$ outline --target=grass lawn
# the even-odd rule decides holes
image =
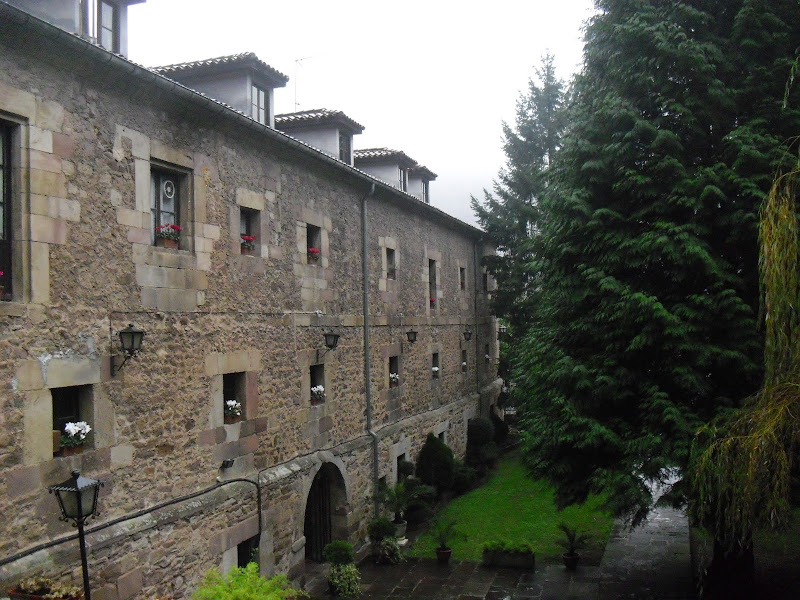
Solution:
[[[559,512],[553,503],[553,489],[543,481],[534,481],[529,478],[522,463],[513,455],[503,458],[484,486],[454,500],[435,516],[430,530],[419,537],[409,551],[410,556],[433,557],[437,543],[431,532],[439,519],[456,519],[458,532],[464,537],[452,540],[453,559],[480,561],[483,542],[497,540],[515,543],[528,543],[535,551],[537,561],[558,562],[564,550],[556,541],[565,538],[558,526],[560,522],[591,536],[588,546],[581,551],[583,564],[598,564],[612,527],[612,517],[599,507],[602,499],[592,495],[584,505],[571,507]]]

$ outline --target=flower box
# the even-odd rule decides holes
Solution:
[[[157,237],[156,240],[156,245],[159,247],[171,249],[179,249],[179,241],[167,238]]]
[[[255,250],[255,236],[245,235],[241,235],[240,246],[242,256],[243,255],[253,255]]]
[[[531,550],[486,549],[484,549],[482,555],[482,566],[529,570],[533,571],[535,568],[535,553]]]

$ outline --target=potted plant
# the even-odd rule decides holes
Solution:
[[[395,536],[395,525],[388,518],[380,517],[372,521],[368,527],[368,535],[372,544],[372,552],[374,561],[378,564],[396,564],[401,561],[401,557],[398,542]]]
[[[241,240],[240,246],[242,255],[252,255],[255,248],[255,236],[241,234],[243,235],[240,236]]]
[[[156,226],[155,229],[156,244],[165,248],[178,249],[179,245],[180,233],[183,229],[180,225],[174,224],[163,224],[165,225]]]
[[[84,421],[70,422],[65,424],[63,433],[60,438],[60,447],[62,456],[66,456],[80,453],[87,436],[91,432],[92,428]]]
[[[390,373],[389,376],[389,387],[392,388],[398,387],[400,378],[399,377],[399,373]]]
[[[321,385],[311,386],[310,394],[311,392],[311,398],[313,402],[323,402],[326,397],[324,386]]]
[[[462,361],[461,365],[462,371],[462,373],[466,373],[468,365],[466,361]]]
[[[435,379],[439,378],[439,371],[440,371],[439,367],[434,366],[433,368],[432,366],[432,377]]]
[[[434,533],[438,543],[436,550],[437,559],[440,564],[448,564],[452,553],[452,549],[448,544],[458,533],[456,529],[456,519],[451,519],[439,522],[435,528]]]
[[[435,298],[431,297],[429,299],[430,306],[431,308],[435,308],[436,300]]]
[[[320,250],[315,247],[308,247],[307,252],[308,262],[316,263],[320,256]]]
[[[562,556],[565,567],[569,570],[576,570],[580,557],[577,550],[585,546],[589,538],[588,534],[578,534],[576,530],[570,528],[564,523],[560,523],[558,526],[565,535],[565,539],[558,542],[564,547],[566,551]]]
[[[239,421],[242,414],[242,403],[234,399],[225,400],[224,407],[224,423],[229,424],[234,423]]]
[[[327,544],[323,550],[324,559],[331,563],[328,575],[330,587],[332,594],[345,597],[358,596],[360,592],[360,575],[357,567],[354,562],[352,545],[345,541],[339,540]]]
[[[34,576],[20,581],[16,588],[8,591],[9,598],[12,600],[40,600],[45,598],[48,600],[76,600],[82,597],[82,589],[74,585],[56,582],[50,578],[42,576]]]

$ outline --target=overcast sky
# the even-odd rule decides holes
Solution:
[[[592,13],[593,0],[500,0],[476,2],[434,0],[393,3],[377,0],[304,1],[222,0],[151,0],[129,7],[129,58],[146,66],[157,66],[249,51],[291,79],[286,87],[275,91],[276,114],[318,108],[338,109],[366,127],[354,140],[354,148],[386,147],[403,151],[439,175],[431,185],[431,204],[469,223],[476,222],[468,204],[471,195],[482,197],[504,164],[501,123],[514,121],[515,102],[548,49],[556,58],[558,77],[568,80],[581,62],[583,27]]]

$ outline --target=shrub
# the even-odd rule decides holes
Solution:
[[[406,460],[402,460],[398,462],[397,470],[398,468],[398,480],[401,482],[407,478],[414,475],[415,467],[414,463],[410,461]]]
[[[493,412],[491,414],[491,421],[494,427],[494,441],[498,446],[502,446],[507,440],[509,432],[509,426]]]
[[[387,538],[393,537],[395,536],[396,526],[387,518],[381,517],[373,520],[368,526],[368,536],[373,544],[378,544]]]
[[[494,427],[489,419],[482,417],[478,417],[469,421],[467,433],[467,445],[466,456],[467,464],[475,468],[479,475],[484,476],[489,468],[496,460],[499,453],[494,442]]]
[[[193,600],[290,600],[309,597],[301,591],[290,588],[288,580],[285,575],[280,575],[267,579],[260,576],[258,565],[252,562],[243,568],[233,568],[223,576],[216,570],[209,570],[200,586],[192,596]]]
[[[518,543],[494,540],[494,541],[485,542],[483,545],[483,551],[501,551],[518,554],[529,554],[533,553],[532,547],[526,543]]]
[[[441,494],[451,489],[453,484],[454,468],[454,459],[452,450],[433,433],[429,433],[426,440],[417,457],[416,469],[417,475],[422,482],[435,487],[438,493]]]
[[[378,544],[375,552],[374,553],[375,562],[379,564],[398,564],[402,559],[397,541],[395,537],[386,537]]]
[[[460,495],[472,490],[474,488],[477,478],[477,473],[473,468],[465,464],[459,460],[455,460],[454,473],[453,490]]]
[[[343,540],[338,540],[328,543],[323,550],[323,554],[326,561],[330,562],[334,565],[343,565],[355,562],[354,561],[353,548],[351,544]]]
[[[344,597],[354,597],[360,595],[360,574],[355,564],[345,564],[331,565],[328,576],[330,585],[334,594]]]

